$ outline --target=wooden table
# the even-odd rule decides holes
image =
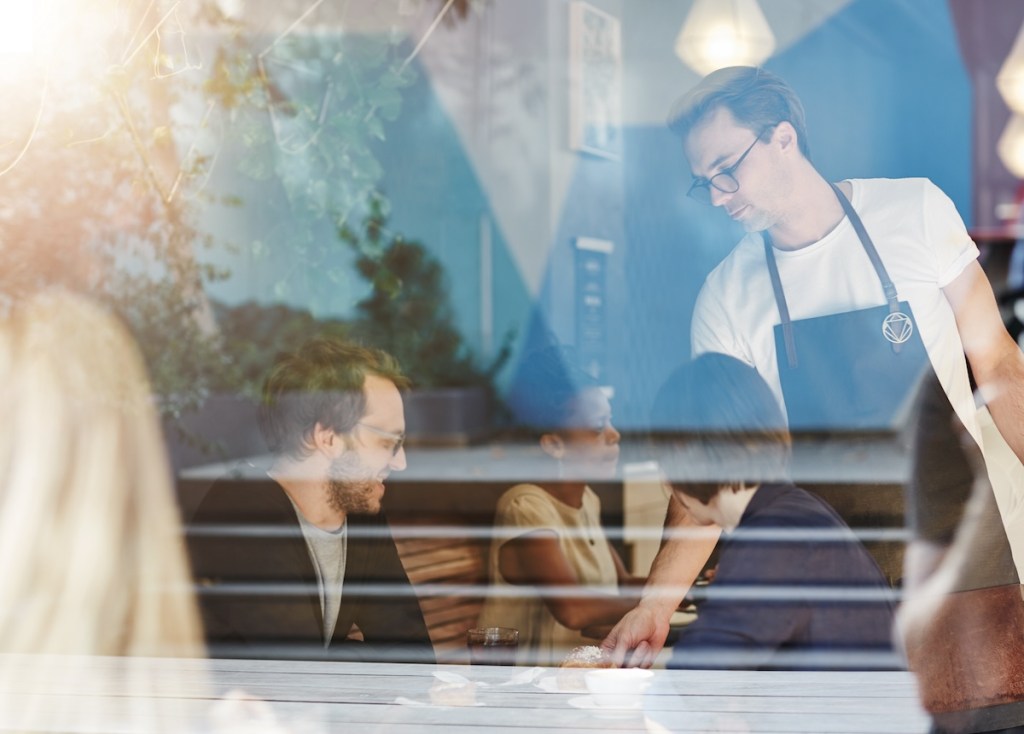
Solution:
[[[908,672],[781,672],[655,671],[654,683],[643,698],[641,711],[609,711],[575,707],[588,701],[586,693],[551,690],[555,669],[529,671],[523,668],[261,661],[164,661],[127,672],[123,660],[100,658],[62,668],[87,673],[79,676],[48,676],[41,695],[50,721],[41,727],[46,731],[155,731],[155,719],[140,723],[139,716],[157,716],[172,731],[211,731],[319,733],[494,732],[676,731],[681,732],[926,732],[929,720],[917,703],[915,682]],[[17,675],[6,677],[0,688],[0,730],[13,726],[13,703],[24,703],[32,683]],[[237,688],[264,701],[235,704],[218,703],[216,699]],[[126,681],[153,680],[152,694],[126,691]],[[463,705],[437,705],[442,696],[453,696]],[[7,671],[17,668],[17,659],[0,658]],[[509,683],[511,676],[520,676],[519,683]],[[472,683],[459,685],[460,677]]]

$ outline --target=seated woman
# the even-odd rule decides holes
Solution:
[[[888,667],[898,664],[891,652],[890,638],[894,608],[890,589],[878,566],[839,515],[822,500],[787,481],[790,441],[780,409],[770,390],[754,369],[728,356],[708,353],[677,371],[659,392],[652,423],[663,426],[669,421],[693,431],[675,442],[663,463],[675,501],[680,502],[697,524],[722,527],[717,572],[698,613],[698,619],[682,631],[671,658],[670,668],[815,668]]]
[[[611,625],[636,604],[636,597],[620,594],[620,586],[641,582],[630,576],[600,526],[600,500],[586,481],[614,479],[619,453],[619,434],[611,423],[611,405],[595,381],[583,372],[570,367],[559,351],[553,348],[528,356],[513,403],[522,420],[536,429],[541,450],[551,461],[550,475],[535,483],[516,485],[503,494],[498,504],[489,562],[491,590],[478,621],[480,626],[512,627],[519,630],[518,664],[559,664],[574,646],[597,643],[599,638],[585,636],[583,630]]]
[[[13,315],[0,322],[0,412],[6,425],[0,439],[0,654],[0,705],[5,725],[17,730],[185,730],[191,700],[199,702],[203,689],[201,674],[143,658],[204,656],[202,635],[160,428],[141,357],[126,329],[107,313],[81,298],[49,294],[16,306]],[[90,663],[90,655],[124,657]],[[105,691],[105,697],[88,698],[84,691]]]

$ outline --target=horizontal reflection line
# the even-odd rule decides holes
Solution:
[[[415,584],[413,589],[403,584],[382,583],[378,584],[350,584],[342,586],[345,593],[367,597],[482,597],[516,598],[539,595],[548,598],[638,598],[650,594],[680,595],[681,588],[667,586],[630,590],[625,593],[615,594],[606,590],[575,586],[528,587],[524,589],[491,586],[484,584]],[[696,601],[708,600],[794,602],[824,601],[829,602],[896,602],[901,596],[899,590],[871,587],[860,587],[753,585],[690,588],[689,596]],[[214,585],[196,584],[196,591],[202,596],[249,596],[296,597],[319,593],[318,585],[296,583],[222,582]]]
[[[734,540],[752,541],[830,542],[876,541],[909,542],[913,536],[906,528],[765,528],[763,529],[739,530],[722,536]],[[349,526],[348,533],[350,538],[370,538],[391,537],[397,540],[444,539],[484,540],[513,538],[532,532],[553,530],[548,526],[504,528],[449,526],[415,527],[367,527]],[[298,528],[254,524],[250,525],[197,525],[186,528],[186,536],[196,538],[276,538],[303,537]],[[660,526],[628,529],[612,528],[604,529],[605,536],[613,540],[627,539],[632,540],[701,536],[714,531],[704,528],[696,528],[664,530]],[[567,537],[590,537],[584,530],[564,529],[558,532]]]

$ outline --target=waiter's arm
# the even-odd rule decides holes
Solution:
[[[953,309],[964,349],[979,387],[1000,433],[1019,458],[1024,462],[1024,354],[1005,329],[990,284],[980,265],[975,260],[943,290]]]
[[[709,558],[718,540],[720,529],[715,526],[698,526],[680,503],[673,498],[669,502],[662,544],[652,566],[640,603],[617,624],[601,645],[618,666],[642,667],[649,668],[664,645],[669,629],[669,621]]]

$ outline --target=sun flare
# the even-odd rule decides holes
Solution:
[[[30,54],[34,48],[35,16],[33,4],[19,0],[0,0],[0,58],[7,56]]]

